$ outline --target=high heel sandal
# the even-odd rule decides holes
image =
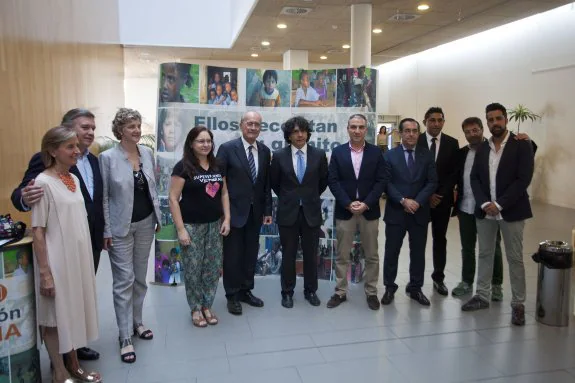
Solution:
[[[122,340],[122,339],[119,340],[120,346],[120,350],[121,358],[122,362],[127,363],[133,363],[136,361],[136,357],[135,350],[133,346],[131,338],[127,338]]]
[[[208,308],[202,308],[202,313],[204,317],[209,325],[217,325],[219,321],[218,320],[217,316]]]
[[[153,332],[149,329],[145,328],[143,324],[141,323],[134,328],[134,335],[139,337],[140,339],[149,340],[153,339]]]
[[[72,377],[73,378],[81,382],[92,383],[100,383],[103,381],[99,373],[95,372],[92,372],[88,373],[85,371],[80,367],[79,366],[76,370],[72,370],[68,369],[68,371]],[[74,380],[70,381],[74,382]]]
[[[75,383],[77,382],[73,379],[72,378],[68,378],[64,380],[60,380],[56,379],[55,372],[54,368],[53,370],[52,368],[52,383]]]

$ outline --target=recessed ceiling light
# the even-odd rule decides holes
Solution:
[[[270,44],[270,42],[268,41],[262,41],[261,44],[263,46],[269,46]]]
[[[282,23],[278,24],[277,23],[277,28],[282,29],[286,29],[287,27],[287,25]]]
[[[260,56],[256,53],[253,53],[252,52],[251,57],[257,57]]]
[[[351,48],[350,47],[350,45],[349,44],[346,44],[342,45],[342,48],[347,49]]]
[[[327,59],[327,56],[324,55],[319,57],[321,58],[319,59],[323,60]]]
[[[382,29],[380,28],[375,28],[371,31],[376,34],[382,33]]]
[[[421,11],[425,11],[431,8],[430,7],[428,4],[423,3],[419,5],[418,5],[417,9]]]

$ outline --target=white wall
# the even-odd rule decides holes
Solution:
[[[484,120],[484,108],[490,102],[500,102],[509,109],[521,103],[543,117],[542,122],[530,123],[521,126],[521,130],[529,134],[539,146],[536,158],[536,168],[532,186],[532,195],[535,200],[575,209],[575,179],[574,175],[575,157],[572,147],[575,140],[575,108],[573,102],[573,95],[575,88],[575,6],[571,4],[417,54],[382,65],[379,72],[378,113],[396,114],[421,120],[428,106],[442,106],[446,115],[445,132],[458,138],[462,146],[465,140],[460,127],[461,120],[469,116],[478,116]],[[509,128],[516,131],[516,123],[510,123]]]

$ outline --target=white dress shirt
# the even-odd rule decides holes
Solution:
[[[469,147],[469,150],[467,154],[464,167],[463,180],[463,189],[462,198],[460,206],[460,210],[465,213],[470,214],[474,214],[475,206],[475,200],[471,186],[470,181],[470,175],[473,165],[476,153],[476,150]]]
[[[256,174],[256,178],[258,174],[259,163],[258,162],[258,151],[257,142],[254,142],[254,145],[250,144],[245,140],[243,136],[241,138],[244,148],[246,156],[247,159],[248,157],[248,163],[249,161],[249,146],[253,146],[252,153],[254,159]]]
[[[297,154],[298,150],[301,150],[303,153],[303,158],[306,169],[307,167],[307,144],[306,144],[300,149],[298,149],[295,146],[291,145],[292,157],[292,161],[294,169],[294,171],[297,177],[297,166],[298,158]]]
[[[490,188],[490,192],[492,201],[501,212],[502,208],[496,201],[497,197],[496,192],[496,177],[500,161],[507,142],[509,138],[509,132],[506,132],[506,136],[502,142],[499,151],[497,151],[493,142],[493,136],[488,140],[490,149],[489,158],[489,168]],[[501,213],[496,216],[492,216],[486,215],[486,219],[503,220]],[[481,207],[484,208],[489,202],[485,202]]]
[[[436,143],[435,157],[435,161],[437,160],[437,156],[439,152],[440,142],[441,137],[442,133],[441,132],[437,135],[435,145]],[[429,149],[431,149],[432,142],[433,136],[432,136],[426,131],[425,133],[428,146]]]
[[[90,196],[93,201],[94,195],[94,182],[93,171],[91,165],[89,161],[88,156],[89,152],[87,148],[86,151],[78,157],[76,166],[79,171],[83,181],[86,186]]]

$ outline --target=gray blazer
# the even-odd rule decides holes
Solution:
[[[134,186],[133,167],[121,145],[116,146],[100,154],[99,161],[103,184],[103,206],[105,222],[104,233],[104,238],[110,238],[114,236],[121,237],[128,235],[132,217],[134,198]],[[154,212],[157,224],[161,223],[161,217],[154,173],[155,163],[152,150],[146,146],[138,145],[143,171],[148,183],[150,196],[154,206]]]

